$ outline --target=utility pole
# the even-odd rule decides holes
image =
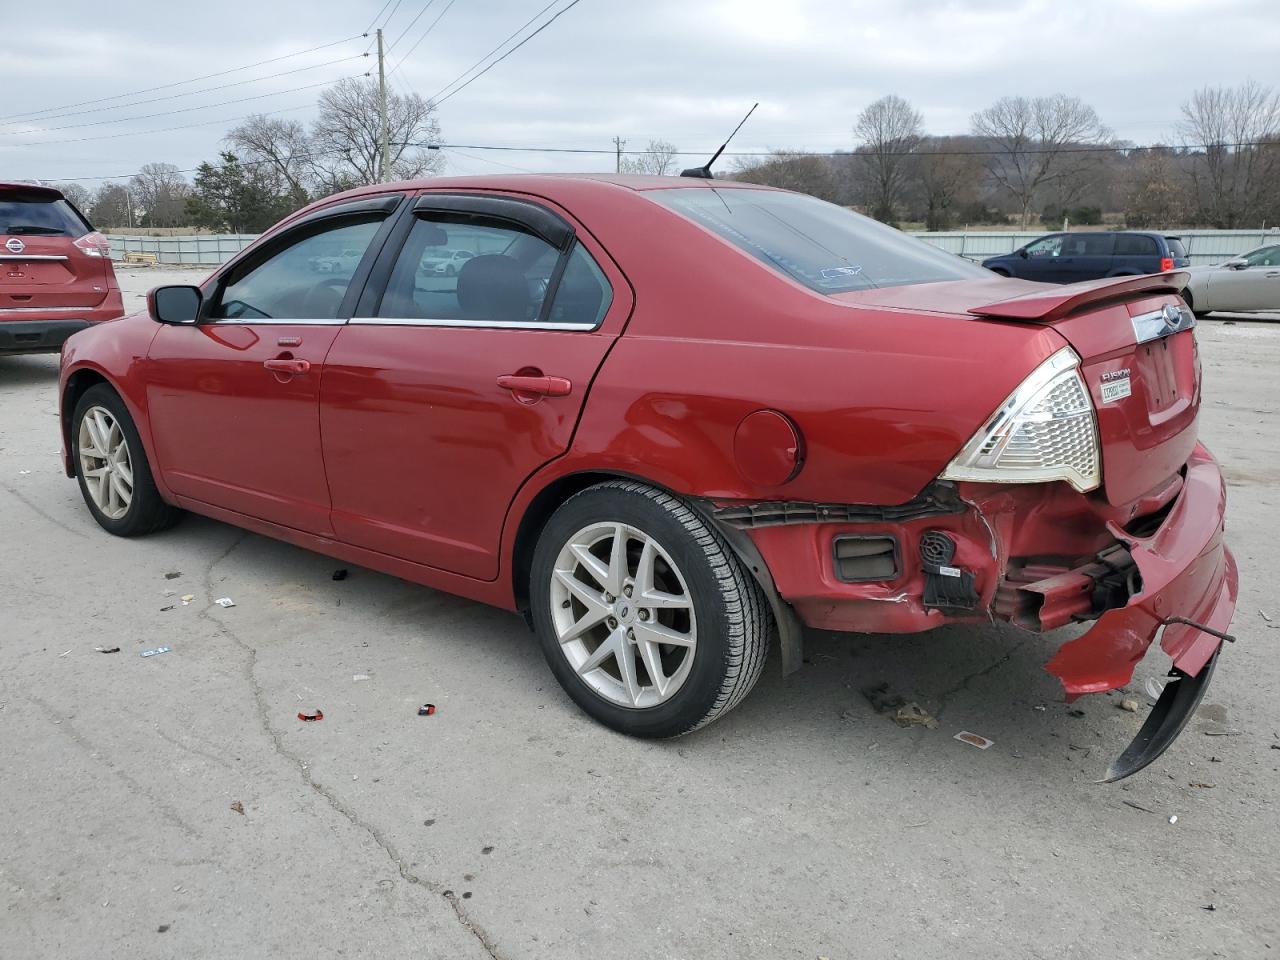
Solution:
[[[383,32],[380,27],[376,32],[379,91],[380,137],[380,167],[379,180],[384,183],[388,178],[390,162],[389,157],[389,134],[386,85],[383,40]]]
[[[627,141],[619,136],[615,136],[613,141],[615,146],[616,154],[616,165],[615,169],[617,173],[622,173],[622,158],[624,149]]]

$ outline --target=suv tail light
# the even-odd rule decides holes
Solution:
[[[1165,257],[1160,260],[1160,272],[1168,272],[1173,270],[1175,266],[1175,262],[1173,258]]]
[[[110,258],[110,242],[107,237],[96,231],[87,234],[73,241],[75,246],[89,256]]]

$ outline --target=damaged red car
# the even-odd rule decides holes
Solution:
[[[732,709],[754,685],[775,642],[784,672],[801,664],[802,627],[892,634],[1001,619],[1038,632],[1089,621],[1048,660],[1069,698],[1123,686],[1156,636],[1172,660],[1172,682],[1108,778],[1131,774],[1166,749],[1204,693],[1234,610],[1238,575],[1223,538],[1225,491],[1218,465],[1196,436],[1202,384],[1192,316],[1178,295],[1187,275],[1172,273],[1052,287],[999,276],[841,208],[785,191],[704,179],[502,175],[378,185],[328,198],[292,215],[200,285],[156,288],[145,312],[73,335],[62,352],[61,403],[66,468],[104,529],[127,537],[157,530],[190,510],[423,584],[524,613],[565,691],[594,718],[627,734],[662,738],[692,731]]]

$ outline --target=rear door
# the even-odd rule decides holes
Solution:
[[[163,325],[150,345],[147,368],[149,416],[159,466],[166,484],[178,495],[321,536],[330,533],[330,504],[321,451],[318,409],[320,385],[327,353],[353,308],[361,283],[390,227],[388,216],[404,197],[396,195],[344,203],[315,213],[246,254],[205,287],[205,316],[195,325]]]
[[[0,187],[0,319],[21,319],[28,313],[58,311],[73,317],[76,311],[99,306],[107,295],[109,259],[76,246],[75,241],[91,233],[91,227],[57,191],[36,187]]]
[[[1062,262],[1062,280],[1069,283],[1101,278],[1112,275],[1114,268],[1115,233],[1085,233],[1069,234],[1064,244]]]
[[[632,301],[627,282],[603,250],[561,212],[543,204],[509,197],[426,193],[387,244],[351,323],[341,330],[328,358],[321,396],[320,419],[336,536],[344,541],[404,559],[480,579],[497,577],[502,526],[512,498],[531,473],[567,450],[594,375],[630,313]],[[443,259],[461,264],[455,277],[437,268]],[[450,260],[445,250],[464,250],[469,256]]]

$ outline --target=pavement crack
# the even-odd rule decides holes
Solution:
[[[88,539],[84,533],[71,527],[52,515],[46,512],[9,484],[0,482],[0,487],[6,491],[40,517],[68,533],[81,539]]]
[[[954,696],[968,689],[971,683],[980,678],[988,675],[1010,660],[1032,637],[1028,636],[1017,641],[1002,655],[993,662],[987,666],[971,672],[963,677],[954,685],[938,695],[938,706],[935,712],[935,716],[941,716]]]
[[[272,725],[265,692],[256,676],[257,648],[246,641],[232,628],[213,615],[214,607],[206,607],[199,612],[198,617],[208,622],[216,631],[242,649],[246,653],[244,674],[251,691],[259,723],[269,739],[276,754],[296,768],[306,784],[324,799],[329,806],[352,825],[367,834],[390,861],[403,880],[445,900],[452,910],[456,919],[473,937],[492,960],[503,960],[491,936],[465,911],[459,897],[440,883],[417,875],[411,871],[392,843],[381,830],[364,819],[353,809],[313,776],[306,761],[286,747],[281,731]],[[213,596],[212,580],[214,568],[231,554],[249,535],[244,533],[207,565],[202,573],[203,586],[207,596]]]

